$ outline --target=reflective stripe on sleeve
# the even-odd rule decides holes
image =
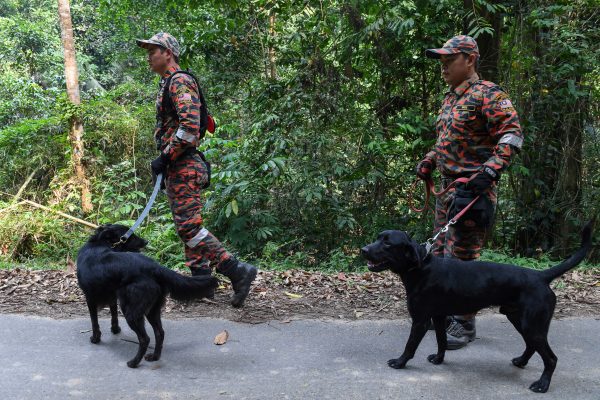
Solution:
[[[513,134],[504,134],[500,139],[498,143],[499,144],[508,144],[513,146],[519,149],[521,149],[521,148],[523,144],[523,138]]]
[[[193,143],[195,143],[197,139],[196,135],[190,133],[180,127],[177,131],[175,136],[180,139],[189,143],[195,144]]]
[[[206,228],[202,228],[193,238],[186,242],[186,244],[189,248],[193,248],[199,244],[209,233],[209,232]]]

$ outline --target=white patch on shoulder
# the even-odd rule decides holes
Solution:
[[[499,104],[500,108],[503,109],[514,108],[510,100],[509,99],[505,99],[499,102]]]

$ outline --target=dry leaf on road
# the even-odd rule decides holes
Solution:
[[[229,335],[229,334],[227,330],[223,330],[222,332],[215,336],[214,343],[216,345],[222,345],[226,343],[228,339]]]

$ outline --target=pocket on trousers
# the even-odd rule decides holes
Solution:
[[[194,155],[195,166],[196,176],[196,185],[201,189],[206,189],[210,184],[210,163],[204,161],[204,157],[199,153]]]

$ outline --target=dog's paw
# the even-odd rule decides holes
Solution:
[[[511,360],[513,365],[520,368],[524,368],[527,365],[528,361],[522,357],[516,357]]]
[[[395,369],[401,369],[405,368],[407,362],[408,361],[401,358],[403,357],[401,357],[397,359],[392,359],[388,361],[388,366],[389,366]]]
[[[439,356],[436,354],[432,354],[427,357],[427,359],[428,361],[436,365],[441,364],[444,360],[444,356]]]
[[[540,379],[530,385],[529,389],[537,393],[543,393],[547,392],[550,383],[549,381],[544,379]]]
[[[160,357],[155,355],[156,354],[149,354],[145,355],[144,359],[147,361],[153,362],[154,361],[158,361]]]
[[[119,334],[121,332],[121,328],[118,326],[112,326],[111,328],[111,332],[114,334]]]
[[[130,368],[137,368],[139,364],[140,363],[134,360],[131,360],[127,362],[127,366]]]
[[[101,340],[101,334],[93,334],[90,338],[90,342],[94,344],[98,344]]]

